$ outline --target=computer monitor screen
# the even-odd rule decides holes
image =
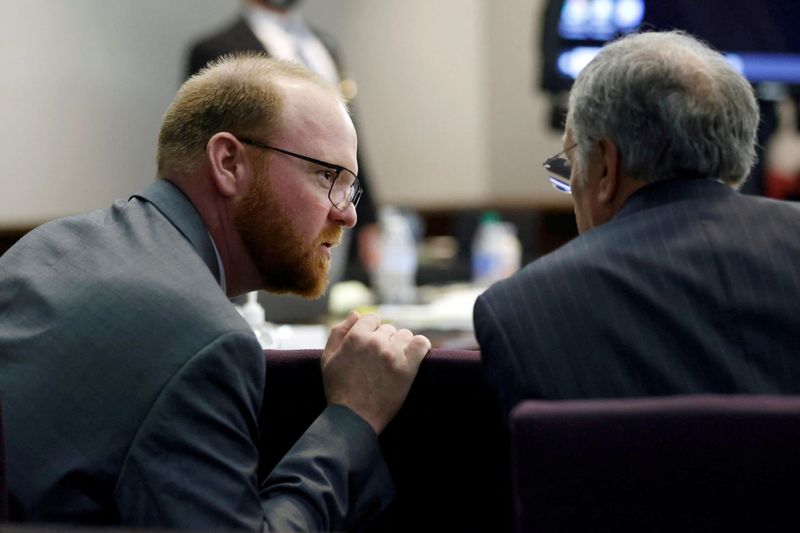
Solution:
[[[580,70],[590,61],[605,42],[618,36],[635,31],[680,29],[701,38],[726,55],[731,64],[753,83],[774,82],[800,86],[800,0],[550,0],[545,13],[542,44],[543,60],[541,84],[544,89],[553,92],[567,91]]]

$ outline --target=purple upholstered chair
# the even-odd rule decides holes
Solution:
[[[796,509],[800,503],[800,397],[698,395],[635,399],[562,401],[524,401],[511,414],[513,483],[517,532],[684,531],[797,531],[800,527]]]
[[[511,495],[508,456],[508,435],[499,405],[482,379],[479,351],[431,350],[423,362],[404,406],[380,437],[382,449],[397,488],[398,498],[370,530],[384,532],[509,532],[512,527]],[[266,475],[325,406],[320,370],[321,350],[268,350],[265,399],[261,414],[262,452],[261,476]]]

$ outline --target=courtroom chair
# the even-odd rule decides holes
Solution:
[[[480,366],[480,355],[478,351],[433,349],[424,360],[404,406],[380,436],[381,447],[397,490],[397,498],[369,530],[377,532],[509,532],[513,526],[508,450],[508,433],[499,404],[484,381]],[[263,479],[325,406],[320,367],[321,350],[266,350],[267,365],[265,397],[260,420],[262,436],[262,463],[259,471]]]
[[[725,395],[701,395],[650,398],[556,401],[527,400],[515,407],[511,414],[512,467],[516,528],[517,532],[629,532],[692,531],[703,532],[760,531],[798,531],[797,509],[800,498],[800,397]]]

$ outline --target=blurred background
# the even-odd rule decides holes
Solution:
[[[346,75],[358,84],[354,101],[361,137],[366,140],[371,192],[378,206],[396,206],[409,215],[420,249],[418,283],[469,279],[471,246],[479,220],[489,211],[515,226],[524,264],[576,235],[570,198],[551,188],[540,164],[561,149],[561,124],[570,80],[603,41],[636,28],[682,28],[697,33],[729,53],[757,87],[764,114],[760,144],[765,148],[775,145],[773,176],[787,184],[779,193],[789,197],[800,191],[800,169],[794,89],[800,83],[799,34],[790,26],[800,19],[800,3],[793,0],[499,0],[306,0],[298,6],[311,26],[336,39]],[[0,111],[3,127],[0,157],[0,253],[31,228],[49,219],[106,206],[143,188],[155,178],[155,145],[161,117],[185,76],[189,45],[235,18],[242,4],[237,0],[69,0],[0,0]],[[764,152],[759,165],[746,191],[762,195],[767,188]],[[347,276],[369,283],[369,276],[359,264],[351,264]]]
[[[560,147],[560,133],[547,128],[548,99],[534,88],[538,58],[534,44],[539,39],[537,18],[544,8],[543,0],[436,0],[307,0],[300,5],[310,24],[335,37],[347,72],[358,84],[356,103],[362,135],[368,142],[376,201],[430,211],[478,207],[495,202],[566,209],[570,200],[551,189],[541,173],[541,161]],[[141,0],[134,2],[99,0],[33,0],[25,2],[2,0],[0,19],[0,115],[5,126],[0,151],[0,229],[21,229],[56,217],[100,207],[143,188],[154,179],[155,144],[161,117],[183,79],[188,44],[236,16],[238,0]]]

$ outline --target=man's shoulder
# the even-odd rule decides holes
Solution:
[[[778,217],[789,217],[795,219],[800,219],[800,201],[794,201],[770,198],[766,197],[746,194],[738,194],[737,199],[739,204],[748,208],[759,214]]]
[[[40,268],[64,268],[75,256],[88,256],[97,253],[96,239],[113,226],[111,222],[113,218],[112,209],[122,207],[123,202],[117,201],[110,207],[51,220],[35,228],[26,234],[0,258],[0,268],[7,273],[16,267],[23,269],[26,276],[34,276]],[[117,238],[112,238],[111,242],[118,242]]]
[[[597,264],[598,258],[610,252],[614,247],[614,237],[618,228],[601,226],[576,237],[555,250],[534,260],[523,268],[519,273],[520,277],[535,279],[544,277],[551,278],[563,279],[571,270],[589,268]]]
[[[192,55],[205,54],[219,54],[242,50],[258,50],[261,48],[257,39],[248,25],[242,17],[238,17],[231,21],[211,32],[199,37],[191,44],[190,48]]]
[[[126,316],[123,323],[149,324],[155,330],[174,328],[179,324],[213,335],[242,327],[242,322],[218,284],[213,274],[189,241],[151,204],[135,198],[128,201],[117,201],[111,207],[53,221],[32,231],[2,257],[0,268],[7,286],[15,286],[14,290],[35,293],[37,301],[47,302],[58,313],[67,309],[90,310],[97,316],[114,317]]]
[[[602,273],[619,249],[611,236],[606,234],[608,227],[600,233],[601,227],[577,237],[553,251],[529,263],[512,276],[493,285],[480,296],[476,312],[484,312],[480,309],[489,306],[494,313],[520,313],[525,308],[529,309],[524,313],[530,313],[535,309],[545,313],[564,304],[566,300],[583,297],[575,292],[576,283],[584,283],[590,279],[596,282],[604,277]]]
[[[153,274],[146,271],[136,272],[136,265],[161,257],[164,262],[177,256],[191,255],[192,247],[175,226],[154,206],[137,198],[126,200],[117,200],[109,207],[59,219],[43,224],[27,234],[8,252],[10,260],[22,263],[25,267],[34,267],[33,260],[38,259],[50,267],[43,274],[57,275],[73,269],[83,270],[86,275],[102,280],[104,276],[123,271],[128,275]],[[29,276],[36,273],[26,270]],[[168,269],[160,274],[169,274]]]
[[[206,43],[212,43],[223,40],[232,35],[235,35],[242,27],[247,25],[241,17],[237,17],[226,21],[222,24],[218,25],[207,31],[196,36],[195,40],[193,42],[193,46],[202,45]]]

